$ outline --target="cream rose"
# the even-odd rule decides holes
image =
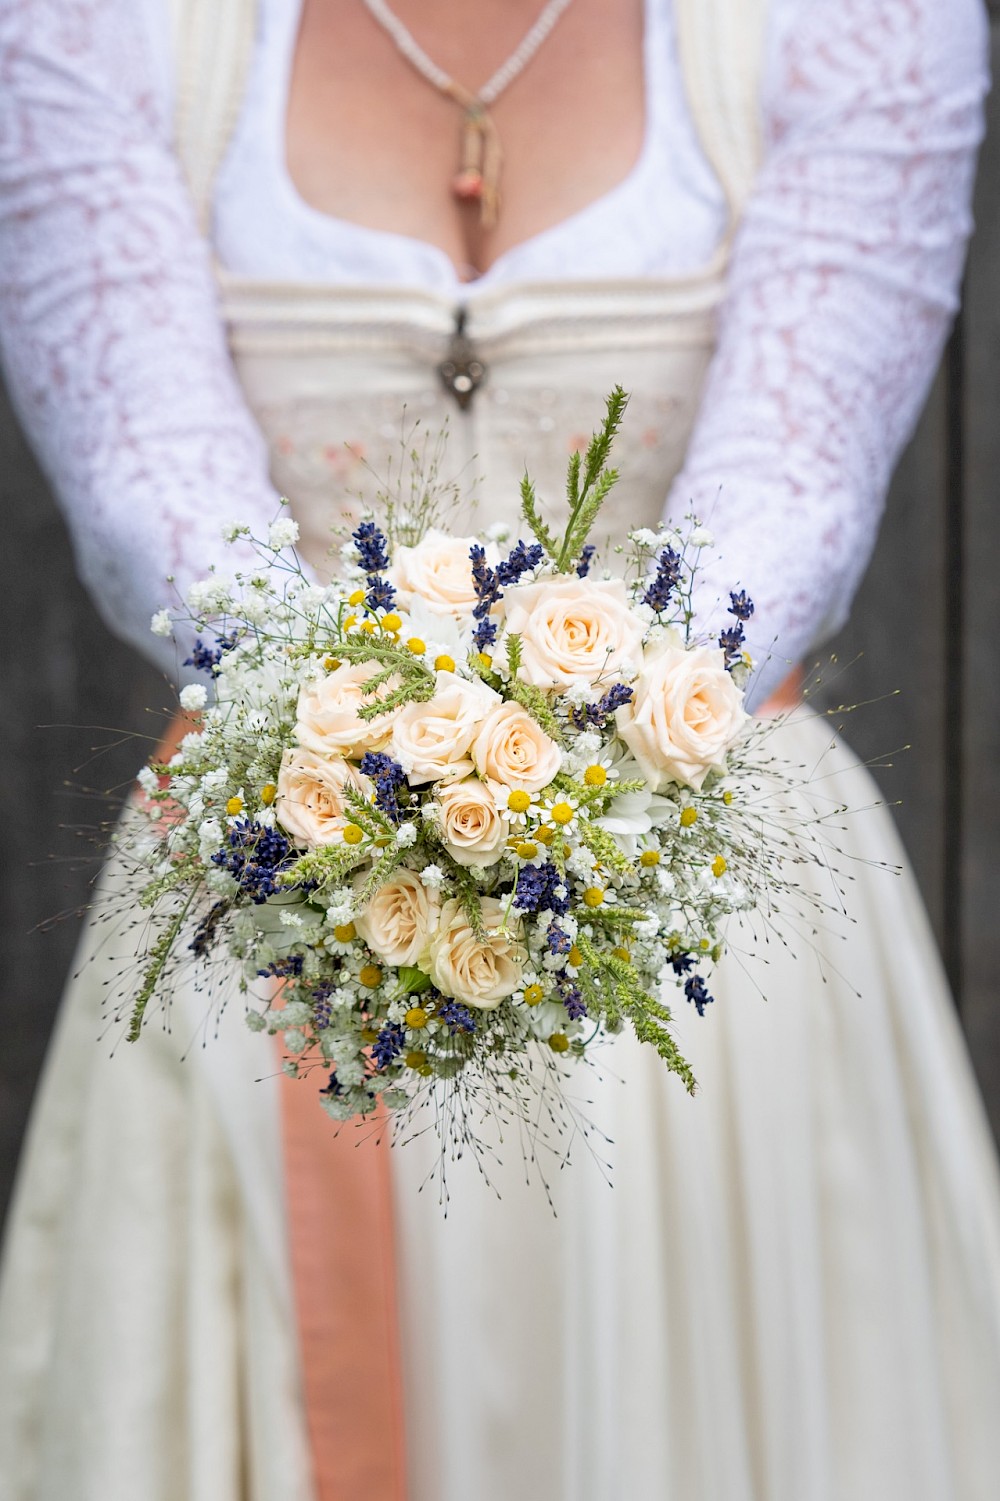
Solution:
[[[468,753],[482,721],[501,700],[498,694],[481,682],[465,680],[450,672],[438,672],[435,694],[428,701],[408,703],[398,712],[393,725],[390,752],[405,770],[412,784],[463,777],[472,773],[475,767]]]
[[[495,707],[483,723],[472,746],[472,758],[481,775],[510,787],[522,789],[532,792],[539,791],[550,783],[560,768],[562,757],[558,746],[541,728],[528,712],[515,702],[504,702]]]
[[[509,819],[499,807],[493,791],[483,782],[473,777],[452,782],[440,788],[437,795],[440,812],[440,834],[445,846],[456,861],[465,866],[490,864],[498,857],[510,833]]]
[[[504,603],[507,630],[522,638],[522,661],[518,676],[538,688],[564,690],[582,679],[593,683],[599,678],[611,682],[626,660],[638,664],[642,654],[643,625],[630,609],[625,583],[620,580],[601,581],[570,576],[546,580],[514,590]]]
[[[639,678],[633,685],[633,700],[616,712],[617,732],[631,750],[654,792],[674,781],[700,789],[709,770],[724,770],[726,753],[738,736],[748,718],[743,706],[742,696],[725,667],[723,651],[705,646],[689,650],[666,639],[647,648]]]
[[[498,932],[505,908],[496,898],[481,898],[482,913],[489,934],[485,941],[478,940],[460,901],[452,899],[442,905],[438,925],[431,935],[424,963],[434,983],[443,994],[483,1010],[494,1008],[517,988],[527,956],[519,938],[512,932]]]
[[[432,614],[460,619],[470,615],[477,599],[473,585],[470,548],[479,541],[473,537],[454,537],[431,528],[418,544],[412,547],[400,546],[395,549],[393,566],[389,571],[389,577],[396,589],[400,604],[406,609],[415,595],[422,600]],[[495,556],[495,549],[488,549],[488,556]]]
[[[304,684],[299,693],[295,734],[300,745],[321,755],[362,756],[367,750],[382,750],[388,742],[392,728],[392,719],[386,715],[362,720],[359,710],[399,684],[395,678],[379,689],[374,697],[362,693],[363,685],[383,669],[376,662],[342,665],[323,677]]]
[[[372,950],[389,966],[416,965],[427,946],[431,934],[438,922],[440,903],[437,894],[422,883],[418,875],[406,868],[401,868],[382,886],[368,905],[354,920],[357,931]]]
[[[338,836],[349,819],[344,789],[350,786],[367,798],[372,785],[349,763],[341,759],[328,759],[303,748],[285,750],[278,775],[275,810],[278,822],[293,838],[310,848],[330,843]]]

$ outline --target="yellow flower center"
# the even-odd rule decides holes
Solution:
[[[436,671],[443,671],[454,672],[456,667],[455,661],[449,654],[443,653],[435,658],[434,665]]]
[[[521,790],[514,790],[509,794],[507,803],[508,809],[516,814],[520,814],[524,813],[529,809],[531,802],[531,798],[528,792]]]
[[[239,815],[243,808],[243,800],[238,796],[231,796],[226,803],[226,814],[233,817]]]
[[[357,588],[348,597],[349,606],[356,607],[362,604],[365,598],[365,589]]]
[[[361,985],[367,988],[372,989],[376,988],[381,982],[382,978],[382,970],[378,965],[372,964],[367,964],[361,968],[359,975],[359,981]]]
[[[261,790],[261,801],[264,806],[271,806],[273,803],[277,794],[277,788],[275,784],[271,783],[266,783]]]
[[[583,779],[585,784],[590,787],[597,788],[603,787],[607,781],[607,771],[602,765],[594,764],[587,767],[584,773]]]
[[[492,669],[493,660],[491,655],[487,653],[478,653],[477,660],[482,669],[487,672]]]
[[[364,836],[363,830],[356,823],[348,823],[345,827],[343,833],[344,842],[349,845],[356,845],[360,843]]]
[[[624,947],[616,947],[613,951],[613,956],[626,963],[631,963],[631,954],[628,948]]]
[[[524,1001],[529,1006],[536,1006],[542,1001],[544,992],[542,986],[538,984],[530,984],[525,988],[524,995]]]
[[[733,799],[733,794],[732,790],[725,790],[723,794],[723,802],[727,807],[732,805]]]
[[[680,823],[682,827],[689,828],[693,826],[697,820],[698,815],[696,807],[688,806],[681,811],[680,818]]]
[[[337,670],[341,665],[341,660],[332,656],[327,656],[324,660],[324,669],[330,672]]]
[[[535,832],[534,836],[538,843],[547,846],[551,844],[556,836],[551,828],[541,825]]]
[[[362,1029],[361,1038],[364,1045],[373,1045],[377,1040],[378,1033],[375,1029],[369,1027]]]
[[[519,857],[524,860],[530,860],[535,858],[538,854],[538,846],[530,840],[517,844],[516,851]]]
[[[557,1053],[565,1053],[569,1047],[569,1041],[565,1034],[556,1032],[549,1037],[549,1045],[552,1050]]]
[[[423,655],[426,650],[426,644],[421,638],[413,637],[406,642],[406,648],[414,655]]]
[[[660,862],[661,856],[659,851],[655,849],[648,849],[643,851],[640,857],[640,865],[645,868],[651,868],[656,866]]]
[[[356,622],[356,616],[352,614],[344,618],[343,627],[346,631],[355,626]]]
[[[397,612],[390,612],[385,615],[381,621],[382,629],[387,632],[392,633],[398,632],[403,624],[402,619]]]
[[[559,802],[552,807],[550,814],[552,821],[560,825],[566,825],[571,821],[574,815],[574,811],[571,805],[565,802]]]
[[[361,622],[361,630],[367,634],[372,635],[376,630],[376,623],[370,619],[366,619]]]
[[[337,941],[341,943],[350,943],[357,937],[355,925],[351,922],[334,926],[334,936]]]
[[[428,1018],[428,1013],[423,1007],[415,1006],[406,1011],[405,1020],[407,1027],[414,1029],[420,1029],[426,1026]]]
[[[603,904],[604,898],[604,892],[601,888],[592,887],[585,890],[583,894],[583,900],[585,905],[590,908],[596,908]]]
[[[567,962],[574,967],[579,968],[583,963],[583,957],[578,947],[574,944],[571,948],[567,957]]]
[[[724,857],[720,855],[713,860],[711,868],[713,873],[716,877],[720,877],[727,871],[727,863]]]
[[[407,1052],[405,1059],[407,1067],[416,1070],[420,1070],[426,1065],[427,1061],[426,1055],[422,1050],[415,1049]]]

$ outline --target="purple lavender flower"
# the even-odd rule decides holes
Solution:
[[[356,546],[364,571],[370,575],[378,575],[389,566],[388,546],[386,538],[374,522],[369,521],[361,523],[351,536]]]
[[[681,558],[671,547],[665,547],[659,556],[656,572],[643,597],[644,603],[657,612],[662,612],[668,607],[673,591],[680,579],[681,567]]]
[[[708,992],[701,976],[696,974],[691,976],[686,980],[684,989],[687,1000],[694,1003],[699,1016],[704,1016],[706,1006],[712,1003],[714,999]]]

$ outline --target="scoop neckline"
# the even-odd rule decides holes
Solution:
[[[510,266],[550,239],[582,231],[590,218],[605,214],[619,201],[640,190],[655,153],[657,139],[654,32],[658,31],[655,0],[643,0],[643,137],[637,156],[626,174],[618,182],[572,214],[540,230],[504,250],[480,276],[464,281],[455,262],[443,248],[423,238],[369,225],[326,212],[310,203],[300,192],[287,166],[287,121],[292,72],[301,24],[303,0],[292,0],[288,8],[280,68],[276,72],[276,84],[271,93],[270,121],[267,136],[273,172],[287,211],[331,238],[350,236],[363,242],[409,249],[434,272],[433,289],[460,303],[505,282]]]

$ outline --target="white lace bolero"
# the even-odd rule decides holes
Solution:
[[[687,461],[667,500],[668,509],[711,512],[720,583],[737,576],[758,601],[752,646],[778,646],[761,691],[843,617],[871,551],[891,469],[921,407],[953,312],[970,223],[969,202],[987,78],[985,17],[975,0],[773,0],[764,83],[765,161],[737,243],[719,343]],[[217,314],[211,269],[171,147],[171,101],[164,0],[0,0],[0,330],[5,374],[18,411],[65,508],[83,575],[109,624],[176,671],[175,651],[149,634],[149,614],[168,599],[167,574],[182,584],[223,554],[219,527],[234,516],[264,527],[276,509],[265,449],[234,376]],[[660,144],[672,167],[655,213],[640,214],[622,231],[625,192],[594,205],[588,227],[595,245],[638,244],[647,265],[681,270],[718,235],[721,208],[685,115],[672,50],[668,0],[647,0],[647,41],[663,39],[646,76],[673,97],[650,101],[648,126],[671,135]],[[353,238],[371,279],[373,232],[322,220],[273,177],[284,165],[257,161],[253,112],[262,97],[253,93],[217,198],[216,243],[241,272],[311,277],[336,232],[342,255]],[[493,269],[499,277],[566,275],[556,230],[537,237]],[[389,274],[422,282],[447,273],[439,254],[398,236],[382,236]],[[241,226],[268,222],[260,198],[286,194],[278,239],[249,238]],[[261,48],[278,22],[294,37],[295,4],[266,0]]]

